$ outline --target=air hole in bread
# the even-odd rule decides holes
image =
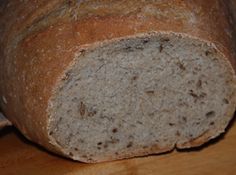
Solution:
[[[208,118],[216,116],[215,115],[215,111],[210,111],[206,113],[206,117]]]

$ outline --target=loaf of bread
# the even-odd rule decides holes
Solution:
[[[165,152],[177,148],[181,149],[199,146],[224,132],[234,114],[236,105],[236,61],[233,49],[233,29],[229,19],[229,13],[226,1],[222,0],[118,0],[49,0],[1,0],[0,8],[0,106],[5,116],[29,139],[52,151],[70,158],[84,162],[100,162]]]

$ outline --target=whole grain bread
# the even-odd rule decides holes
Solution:
[[[92,0],[79,1],[75,0],[34,0],[30,1],[2,0],[0,7],[0,105],[7,118],[29,139],[43,146],[49,150],[73,159],[85,162],[99,162],[126,158],[164,152],[177,148],[186,148],[198,146],[219,135],[224,132],[234,113],[236,104],[236,97],[235,93],[236,83],[235,73],[236,67],[236,61],[233,51],[233,29],[230,23],[228,7],[226,1],[220,0],[159,0],[153,1],[141,0],[104,0],[100,1]]]

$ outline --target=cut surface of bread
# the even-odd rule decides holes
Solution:
[[[87,162],[96,162],[144,155],[168,151],[175,147],[184,148],[200,145],[223,132],[233,115],[235,103],[235,78],[231,67],[222,54],[217,51],[215,47],[201,40],[178,34],[151,33],[103,43],[82,51],[80,55],[76,57],[73,65],[69,68],[51,100],[48,110],[50,112],[49,135],[56,144],[63,149],[64,153],[76,160],[81,160]]]

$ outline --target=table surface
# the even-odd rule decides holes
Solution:
[[[200,148],[183,151],[173,151],[169,153],[125,160],[109,162],[93,164],[88,164],[72,161],[50,153],[25,139],[15,128],[7,128],[0,131],[0,174],[3,175],[29,175],[48,175],[46,174],[55,175],[93,175],[97,174],[102,175],[110,174],[108,175],[143,174],[147,175],[151,174],[166,175],[172,174],[176,175],[180,174],[197,175],[205,174],[224,175],[236,175],[236,120],[234,119],[228,129],[227,133],[214,140]]]

